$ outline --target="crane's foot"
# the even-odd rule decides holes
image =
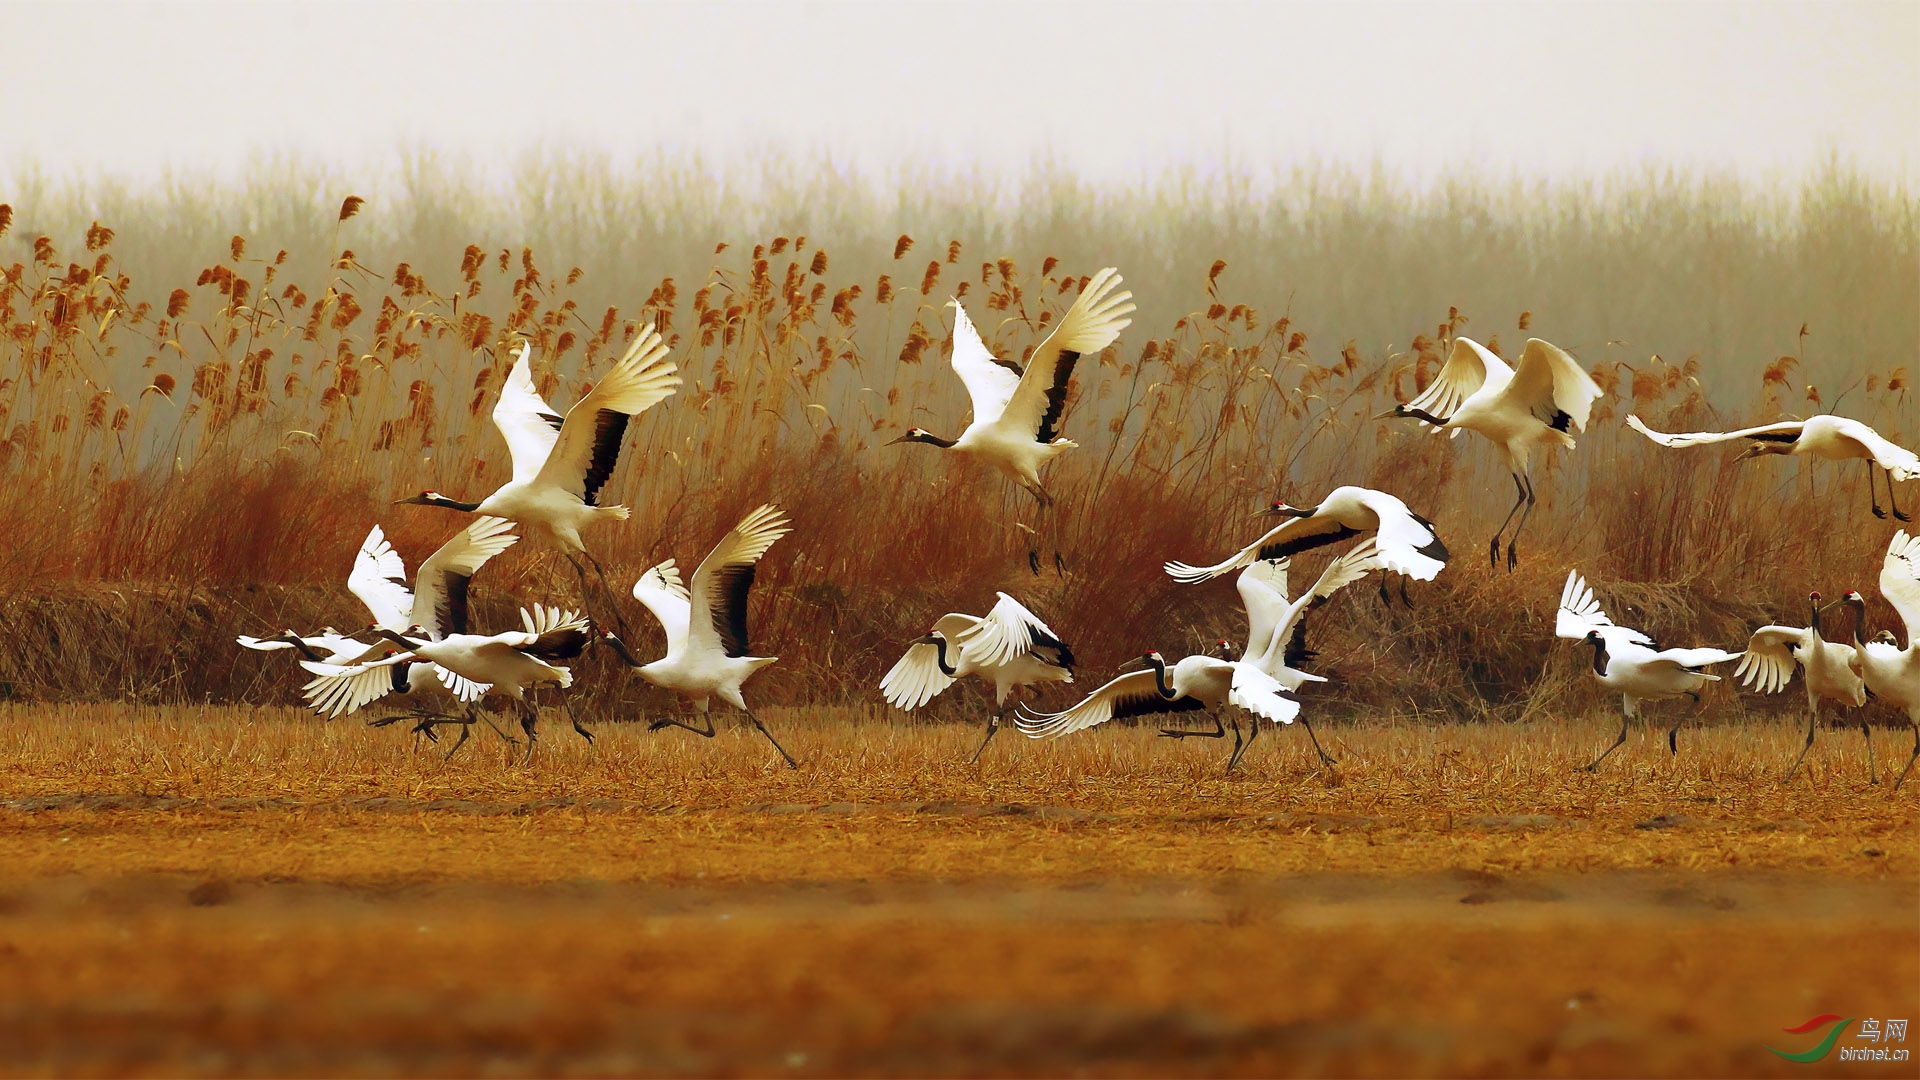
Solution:
[[[1517,548],[1514,542],[1509,541],[1507,548],[1507,568],[1510,573],[1514,571],[1517,566]]]

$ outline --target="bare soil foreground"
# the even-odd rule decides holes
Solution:
[[[1920,782],[1889,791],[1912,743],[1905,733],[1878,732],[1875,786],[1859,730],[1824,732],[1792,786],[1779,783],[1800,737],[1789,725],[1712,726],[1684,732],[1675,758],[1659,733],[1638,733],[1594,775],[1579,768],[1613,735],[1608,718],[1442,728],[1375,723],[1322,727],[1338,766],[1320,769],[1300,730],[1263,733],[1240,774],[1222,776],[1223,745],[1116,726],[1044,746],[1004,733],[976,766],[966,764],[980,729],[771,709],[765,718],[804,764],[786,771],[752,730],[725,728],[715,740],[604,723],[592,748],[553,720],[528,765],[485,730],[454,759],[401,733],[271,711],[79,707],[0,709],[0,1070],[16,1074],[1179,1074],[1914,1075],[1913,1065],[1785,1061],[1819,1039],[1781,1031],[1818,1015],[1920,1020]]]

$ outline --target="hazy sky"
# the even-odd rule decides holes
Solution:
[[[0,177],[28,158],[58,177],[96,169],[150,176],[167,167],[232,174],[257,152],[294,151],[331,163],[378,163],[409,142],[499,163],[532,146],[593,147],[624,157],[652,147],[726,154],[767,143],[831,152],[872,170],[910,158],[1014,172],[1043,154],[1097,179],[1132,180],[1174,164],[1266,166],[1314,158],[1386,165],[1413,177],[1460,165],[1552,175],[1660,162],[1794,173],[1835,149],[1879,176],[1920,179],[1920,3],[1136,4],[814,3],[685,4],[5,3],[0,9],[10,42],[0,83]]]

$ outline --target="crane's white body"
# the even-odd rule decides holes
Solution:
[[[1861,673],[1860,654],[1852,645],[1823,639],[1820,627],[1819,594],[1813,594],[1810,625],[1804,628],[1774,624],[1756,629],[1735,673],[1747,686],[1764,693],[1774,693],[1786,687],[1797,665],[1803,673],[1809,712],[1807,732],[1802,751],[1786,777],[1790,781],[1814,740],[1822,701],[1831,700],[1856,709],[1867,702],[1867,687]]]
[[[1462,431],[1475,431],[1500,447],[1516,486],[1517,499],[1491,542],[1491,557],[1497,565],[1500,538],[1523,504],[1526,509],[1508,542],[1507,560],[1510,571],[1516,564],[1515,544],[1536,499],[1529,471],[1533,448],[1575,447],[1575,432],[1583,432],[1593,405],[1604,393],[1571,355],[1542,339],[1529,338],[1517,367],[1510,367],[1487,347],[1459,336],[1436,379],[1413,400],[1382,416],[1410,416],[1456,438]]]
[[[950,612],[937,620],[928,636],[943,639],[950,673],[940,665],[941,646],[925,641],[912,645],[883,678],[879,686],[889,705],[912,712],[964,677],[975,676],[994,683],[996,707],[1003,710],[1013,690],[1045,682],[1073,683],[1070,653],[1049,626],[1011,596],[1001,591],[994,607],[985,617]]]
[[[1031,738],[1055,738],[1102,724],[1116,717],[1189,710],[1178,703],[1191,702],[1210,711],[1232,703],[1275,723],[1290,724],[1299,714],[1300,704],[1277,681],[1254,664],[1206,655],[1191,655],[1164,670],[1153,668],[1119,675],[1067,710],[1049,714],[1029,713],[1023,709],[1016,713],[1016,726]],[[1147,654],[1151,664],[1162,664],[1157,653]]]
[[[1920,536],[1911,536],[1902,529],[1890,542],[1879,578],[1880,591],[1901,618],[1906,640],[1905,646],[1874,641],[1862,643],[1860,659],[1861,673],[1868,689],[1885,704],[1904,711],[1916,725],[1920,725]]]
[[[513,468],[510,480],[477,504],[461,504],[435,492],[424,492],[407,502],[442,506],[509,519],[522,524],[527,534],[571,554],[588,552],[580,532],[597,521],[627,519],[631,512],[622,505],[599,505],[600,491],[615,467],[627,419],[672,394],[681,382],[657,330],[650,327],[639,334],[622,358],[562,419],[538,394],[530,372],[530,345],[523,345],[493,411],[493,420],[508,444]]]
[[[1163,570],[1177,581],[1192,583],[1208,580],[1264,559],[1281,558],[1368,532],[1374,533],[1375,559],[1386,569],[1421,581],[1432,580],[1446,564],[1447,552],[1428,521],[1409,510],[1403,501],[1385,492],[1354,486],[1335,488],[1316,506],[1308,511],[1277,504],[1271,512],[1290,514],[1289,519],[1221,562],[1208,566],[1194,566],[1179,562],[1167,562]]]
[[[602,636],[644,680],[687,698],[704,719],[712,697],[718,697],[743,713],[793,767],[797,765],[745,703],[741,687],[752,675],[778,658],[749,655],[745,606],[757,562],[776,540],[791,531],[783,514],[771,504],[753,510],[719,542],[694,571],[690,587],[684,585],[674,560],[669,559],[651,568],[634,584],[633,595],[656,617],[665,632],[668,647],[665,657],[642,664],[611,631]],[[677,721],[657,721],[651,729],[676,725],[706,736],[714,733],[709,719],[705,731]]]
[[[1080,356],[1104,350],[1132,320],[1124,317],[1136,309],[1129,292],[1120,290],[1122,278],[1113,267],[1096,273],[1048,337],[1038,346],[1024,369],[993,357],[956,297],[952,304],[956,312],[952,366],[967,388],[972,406],[972,420],[957,439],[948,442],[914,427],[898,440],[930,443],[979,460],[1023,485],[1043,503],[1049,501],[1039,475],[1044,464],[1078,444],[1057,435],[1071,371]]]
[[[1920,456],[1886,439],[1868,425],[1850,418],[1821,414],[1802,421],[1788,421],[1725,432],[1664,433],[1651,430],[1635,415],[1628,415],[1627,424],[1660,445],[1679,448],[1744,439],[1779,447],[1776,451],[1763,445],[1750,448],[1749,453],[1774,452],[1789,455],[1803,455],[1838,461],[1864,459],[1879,465],[1899,481],[1920,480]]]

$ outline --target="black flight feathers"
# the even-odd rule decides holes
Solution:
[[[1047,406],[1037,433],[1037,442],[1049,445],[1057,436],[1059,423],[1065,406],[1069,383],[1076,363],[1081,354],[1077,352],[1062,350],[1056,363],[1053,384],[1046,390]]]
[[[630,417],[626,414],[603,408],[595,414],[593,449],[584,480],[583,499],[587,505],[597,506],[597,494],[615,469],[622,442]]]
[[[714,571],[713,596],[711,618],[726,657],[745,657],[749,655],[747,619],[747,599],[755,577],[755,564],[722,566]]]
[[[1342,525],[1338,525],[1326,531],[1299,535],[1261,547],[1256,556],[1261,561],[1276,559],[1335,543],[1360,534],[1359,531]]]

